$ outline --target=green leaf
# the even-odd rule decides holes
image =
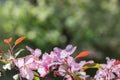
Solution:
[[[32,80],[39,80],[41,79],[37,76],[34,76],[34,79]]]
[[[39,76],[39,72],[38,74],[35,70],[34,73],[34,75],[37,76]]]
[[[73,73],[69,74],[75,79],[73,80],[84,80],[80,78],[80,77]]]
[[[102,66],[100,64],[96,63],[91,63],[93,64],[87,63],[89,64],[85,64],[82,68],[84,69],[93,68],[102,68]]]
[[[40,80],[39,74],[35,71],[34,72],[34,79],[32,80]]]
[[[15,58],[23,51],[24,51],[24,49],[20,49],[17,53],[14,54]]]

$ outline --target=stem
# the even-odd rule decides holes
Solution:
[[[9,50],[8,51],[10,54],[11,57],[13,53],[12,52],[12,47],[9,43],[8,46],[9,44]]]
[[[12,50],[13,52],[13,48],[14,49],[16,45],[13,45]]]
[[[19,73],[19,79],[22,80],[21,76],[20,75]]]
[[[9,43],[9,50],[10,56],[13,56],[13,51],[16,45],[11,46]]]

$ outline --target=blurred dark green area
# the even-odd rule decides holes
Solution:
[[[14,40],[21,36],[25,36],[27,37],[25,41],[19,45],[18,44],[18,49],[23,48],[27,45],[33,48],[33,49],[38,48],[39,48],[44,52],[42,53],[47,52],[49,53],[53,48],[57,46],[62,48],[66,48],[64,47],[69,44],[74,44],[72,45],[77,46],[77,50],[73,56],[74,56],[81,51],[87,50],[92,52],[92,54],[87,58],[89,59],[93,59],[99,62],[101,62],[108,56],[112,58],[120,59],[120,0],[0,0],[0,49],[7,51],[7,45],[4,44],[3,40],[7,38],[12,37],[14,38]]]

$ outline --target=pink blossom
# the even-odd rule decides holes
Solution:
[[[54,61],[61,62],[61,63],[65,61],[63,60],[67,57],[68,57],[73,54],[73,53],[76,49],[76,47],[71,46],[73,45],[68,45],[65,49],[61,49],[57,47],[54,48],[53,51],[51,51],[50,55],[53,59]]]
[[[41,54],[41,50],[40,49],[36,49],[34,50],[28,46],[26,46],[27,50],[30,51],[33,56],[33,57],[38,58],[39,58]]]
[[[38,69],[38,71],[41,77],[44,77],[48,74],[49,70],[47,64],[46,66],[44,65],[40,65]]]
[[[100,65],[104,68],[102,69],[100,69],[96,72],[95,79],[99,79],[102,80],[100,79],[109,80],[115,79],[118,80],[116,78],[120,79],[118,78],[120,78],[120,64],[115,65],[114,63],[118,60],[112,59],[111,59],[107,57],[106,60],[107,60],[107,64],[102,64]]]
[[[49,65],[53,63],[53,60],[51,56],[47,53],[43,54],[41,62],[39,66],[38,71],[41,77],[43,77],[47,75],[49,71]]]
[[[34,74],[33,75],[33,70],[37,70],[39,68],[39,64],[40,62],[39,58],[41,54],[41,50],[40,49],[36,49],[34,50],[27,46],[26,47],[31,53],[31,55],[26,56],[26,57],[14,59],[14,62],[15,64],[18,68],[20,72],[20,75],[24,78],[28,79],[29,80],[33,80]]]
[[[86,64],[87,63],[93,63],[93,61],[88,62],[84,61],[80,62],[81,63],[76,63],[73,57],[69,56],[70,57],[67,57],[64,63],[60,65],[59,70],[58,70],[60,75],[63,76],[68,80],[72,80],[72,77],[69,75],[73,73],[75,74],[79,74],[79,73],[82,68],[82,66]],[[80,74],[79,77],[82,77],[84,80],[87,76],[88,78],[88,75],[84,75]]]
[[[17,58],[19,59],[15,60],[15,62],[14,62],[17,67],[19,68],[20,74],[23,78],[25,78],[29,80],[33,80],[34,75],[32,70],[35,68],[32,68],[36,65],[32,66],[29,65],[34,64],[34,60],[31,58],[28,60],[25,59],[27,58]]]

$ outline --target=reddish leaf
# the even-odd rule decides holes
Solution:
[[[19,38],[15,41],[15,45],[16,45],[22,42],[22,41],[27,37],[23,36]]]
[[[12,40],[11,36],[10,38],[4,40],[4,41],[6,44],[10,44]]]
[[[3,54],[3,52],[0,48],[0,54]]]
[[[119,65],[120,63],[120,61],[116,61],[115,60],[114,65]]]
[[[82,51],[84,52],[80,52],[75,58],[75,59],[87,56],[91,53],[88,51]]]

